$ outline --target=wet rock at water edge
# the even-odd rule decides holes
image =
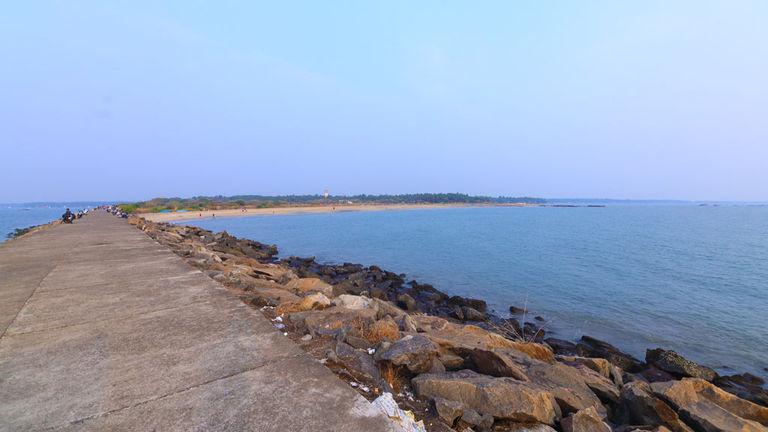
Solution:
[[[467,298],[459,296],[451,296],[446,302],[450,305],[455,305],[461,307],[468,307],[480,312],[485,313],[487,310],[487,304],[485,301],[478,299]]]
[[[475,309],[471,307],[465,306],[461,308],[461,310],[465,321],[484,321],[486,318],[486,314]]]
[[[674,351],[657,348],[658,349],[650,349],[646,351],[646,362],[664,371],[679,377],[685,377],[700,378],[708,381],[712,381],[718,376],[716,372],[710,368],[698,364],[685,358]]]
[[[577,346],[582,356],[603,358],[627,372],[637,372],[642,369],[643,363],[635,358],[621,351],[612,345],[608,343],[592,337],[584,335],[581,339]]]
[[[768,407],[768,390],[764,387],[765,381],[758,377],[748,373],[737,375],[719,377],[714,380],[714,384],[723,389],[741,398],[760,405]]]
[[[416,301],[409,295],[404,293],[397,296],[397,304],[402,308],[408,311],[414,311],[417,309],[416,305]]]
[[[519,315],[527,313],[527,310],[528,309],[519,307],[512,305],[509,306],[509,311],[510,313],[515,315]]]
[[[528,341],[543,342],[546,332],[544,328],[539,326],[534,323],[530,322],[526,322],[523,327],[523,338]]]

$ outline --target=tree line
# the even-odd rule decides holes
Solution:
[[[255,207],[259,208],[298,205],[347,204],[470,204],[495,203],[499,204],[508,203],[541,204],[546,203],[545,199],[536,197],[484,196],[478,196],[459,193],[419,193],[417,194],[387,194],[371,195],[367,194],[353,195],[330,195],[326,198],[322,195],[278,195],[274,196],[262,195],[208,196],[197,196],[189,198],[172,197],[168,198],[156,198],[146,201],[121,204],[121,208],[127,212],[157,212],[167,210],[190,210],[223,209],[245,207]]]

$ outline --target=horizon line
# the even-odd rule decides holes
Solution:
[[[702,203],[768,204],[768,199],[764,200],[707,199],[656,198],[599,198],[591,197],[587,198],[575,197],[548,197],[529,195],[514,196],[508,195],[485,195],[463,194],[472,197],[481,197],[498,198],[502,197],[513,198],[525,198],[542,199],[548,201],[592,201],[615,202],[637,202]],[[315,196],[322,197],[322,194],[293,194],[271,195],[247,194],[235,194],[233,195],[199,195],[192,197],[157,197],[140,200],[81,199],[67,200],[43,200],[8,202],[0,202],[0,205],[49,204],[84,203],[114,204],[133,203],[158,199],[165,199],[176,198],[184,200],[206,197],[218,197],[227,198],[243,196],[278,197],[305,196]],[[389,196],[428,194],[446,194],[458,192],[424,192],[420,193],[360,194],[328,195],[330,197],[351,197],[364,195],[371,196],[378,196],[391,195]]]

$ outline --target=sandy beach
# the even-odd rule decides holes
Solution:
[[[475,204],[373,204],[369,205],[303,206],[289,207],[259,208],[235,209],[179,212],[159,213],[145,213],[137,215],[148,220],[156,222],[167,222],[197,219],[214,217],[238,217],[316,213],[346,212],[353,211],[378,211],[401,210],[430,209],[493,206],[510,206],[509,204],[499,205],[485,204],[481,205]],[[522,206],[520,203],[513,206]]]

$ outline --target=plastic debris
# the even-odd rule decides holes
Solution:
[[[283,320],[281,316],[276,316],[278,317],[275,317],[272,321],[278,322],[282,322]]]
[[[283,329],[285,328],[285,324],[279,323],[275,324],[274,323],[274,327],[278,329]]]
[[[358,383],[354,382],[350,382],[349,384],[354,388],[356,388],[358,385]]]
[[[368,348],[367,351],[369,355],[371,355],[375,354],[376,351],[375,348]]]
[[[414,396],[412,392],[406,390],[405,393],[405,397],[406,397],[411,401],[415,401]]]
[[[385,392],[373,401],[372,405],[387,415],[392,421],[397,432],[427,432],[422,421],[416,421],[412,412],[400,409],[393,397],[391,393]]]

